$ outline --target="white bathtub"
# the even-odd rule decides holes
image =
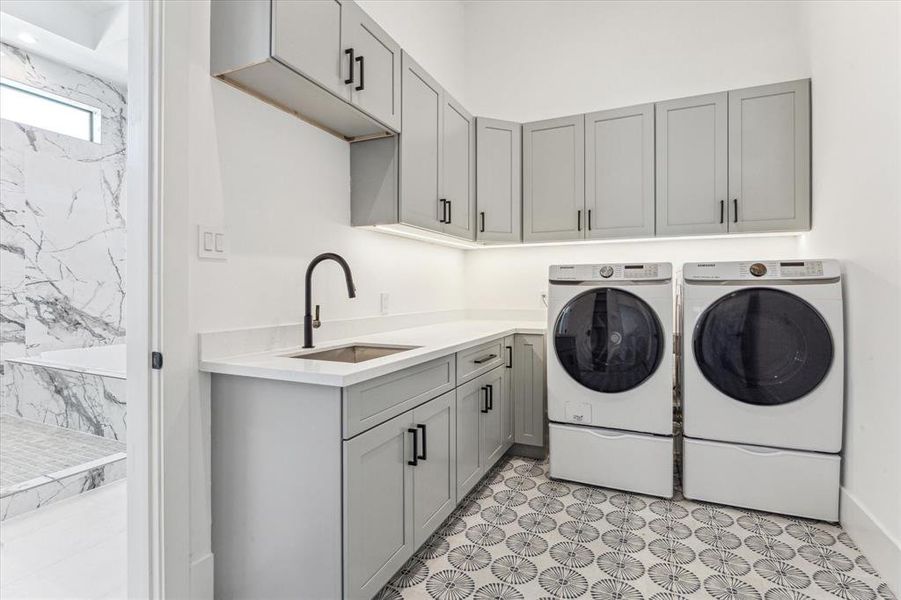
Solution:
[[[126,379],[126,344],[121,344],[61,350],[47,351],[35,356],[4,359],[8,362],[37,366],[119,379]]]

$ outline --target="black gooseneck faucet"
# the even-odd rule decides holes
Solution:
[[[304,341],[303,348],[313,348],[312,337],[312,329],[319,327],[321,323],[319,319],[319,305],[316,305],[316,311],[315,320],[311,312],[311,300],[312,292],[311,288],[313,271],[318,264],[325,260],[333,260],[341,266],[344,272],[347,288],[349,298],[355,298],[356,292],[351,271],[346,261],[339,254],[327,252],[316,256],[309,264],[306,271],[305,280],[305,304],[304,327]]]

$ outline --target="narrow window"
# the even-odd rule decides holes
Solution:
[[[99,109],[65,98],[5,78],[0,80],[0,118],[32,126],[89,141],[99,143],[100,137],[101,114]]]

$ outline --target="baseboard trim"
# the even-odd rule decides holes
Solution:
[[[194,600],[213,600],[214,596],[214,557],[212,553],[206,553],[199,558],[191,562],[190,569],[190,598]]]
[[[842,486],[840,506],[840,523],[880,575],[887,583],[897,597],[901,591],[901,542],[893,537],[886,529],[854,495]]]

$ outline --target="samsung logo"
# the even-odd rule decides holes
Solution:
[[[698,263],[697,262],[696,267],[711,267],[711,268],[716,266],[716,263]]]

